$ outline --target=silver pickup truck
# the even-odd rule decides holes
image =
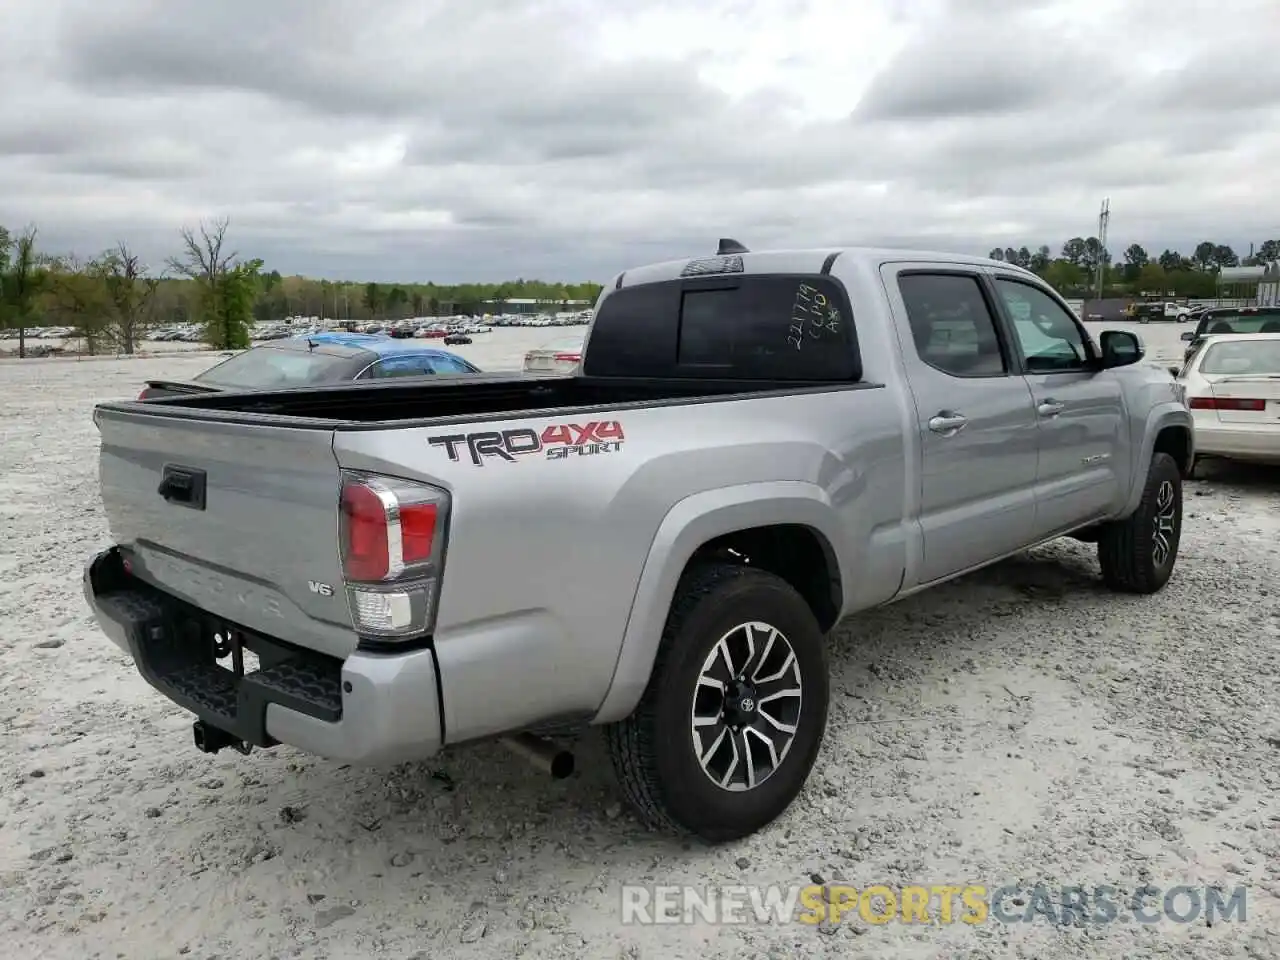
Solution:
[[[106,635],[131,654],[145,680],[195,716],[195,743],[205,751],[285,744],[332,759],[377,765],[428,757],[446,746],[495,737],[561,775],[573,762],[548,734],[578,725],[601,724],[625,795],[648,823],[721,842],[757,831],[784,811],[802,788],[821,746],[828,710],[827,634],[842,617],[907,596],[1065,534],[1096,544],[1103,581],[1120,592],[1153,594],[1171,577],[1180,538],[1183,478],[1195,455],[1192,420],[1168,371],[1147,362],[1132,332],[1103,332],[1095,343],[1060,296],[1026,270],[981,258],[870,249],[753,253],[727,240],[716,255],[647,266],[614,277],[599,300],[578,373],[557,379],[494,375],[98,404],[101,492],[115,545],[89,560],[84,591]]]

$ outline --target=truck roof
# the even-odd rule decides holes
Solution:
[[[866,246],[800,249],[785,249],[712,254],[670,260],[630,269],[617,276],[611,285],[615,289],[646,283],[705,275],[734,274],[814,274],[826,272],[838,258],[843,261],[855,260],[874,269],[887,262],[916,261],[976,266],[994,266],[1031,273],[1020,267],[988,258],[951,252]],[[735,241],[722,241],[721,249]]]

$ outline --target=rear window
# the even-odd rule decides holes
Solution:
[[[1280,376],[1280,340],[1264,339],[1250,342],[1209,342],[1200,363],[1200,372],[1207,375]]]
[[[862,375],[851,313],[843,287],[828,276],[778,276],[690,279],[647,284],[614,292],[605,298],[594,321],[584,367],[585,375],[807,381],[858,380]]]
[[[342,379],[352,366],[350,357],[296,349],[285,349],[264,345],[246,351],[231,358],[195,377],[194,380],[223,387],[247,389],[282,388],[327,382]]]
[[[1263,332],[1280,332],[1280,311],[1216,311],[1207,315],[1201,320],[1197,333],[1202,334],[1240,333],[1249,334]]]
[[[542,350],[570,353],[580,351],[584,342],[584,335],[578,335],[559,338],[545,343],[537,349]]]

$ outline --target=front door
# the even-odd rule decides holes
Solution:
[[[1121,458],[1126,455],[1127,439],[1122,389],[1114,373],[1090,367],[1092,345],[1081,325],[1067,307],[1041,287],[1029,281],[997,272],[993,282],[1017,339],[1040,426],[1038,475],[1036,480],[1037,528],[1042,538],[1101,519],[1118,508],[1123,501]]]
[[[927,583],[974,567],[1028,545],[1034,532],[1037,422],[1029,386],[1017,372],[1011,347],[999,334],[989,291],[976,271],[895,264],[883,267],[891,304],[899,318],[897,329],[915,406],[920,455],[919,519],[923,551],[916,583]]]

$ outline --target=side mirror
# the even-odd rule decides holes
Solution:
[[[1139,336],[1131,331],[1111,330],[1100,333],[1101,363],[1103,370],[1130,365],[1140,362],[1146,354]]]
[[[1180,337],[1181,341],[1186,342],[1191,342],[1194,338],[1194,331],[1184,331]]]
[[[1176,378],[1181,374],[1182,367],[1178,365],[1172,365],[1168,367],[1169,372]]]

